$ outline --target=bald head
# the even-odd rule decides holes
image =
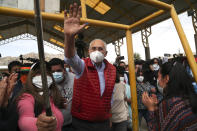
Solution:
[[[105,51],[107,46],[106,42],[101,39],[95,39],[91,41],[89,46],[89,50],[90,49],[93,43],[103,43],[104,45],[104,49]]]
[[[95,39],[91,41],[89,47],[89,55],[92,51],[93,52],[97,50],[104,54],[105,57],[107,55],[106,46],[106,42],[100,39]]]

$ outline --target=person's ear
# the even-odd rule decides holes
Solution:
[[[169,75],[166,75],[165,78],[165,82],[168,83],[169,81]]]
[[[108,52],[107,50],[104,55],[106,57]]]
[[[89,57],[91,52],[89,48],[88,53],[88,55]]]

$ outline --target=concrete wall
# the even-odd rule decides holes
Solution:
[[[17,8],[18,6],[18,0],[0,0],[0,6],[10,7],[14,8]]]
[[[27,10],[33,10],[34,8],[34,0],[0,0],[0,6],[10,7],[13,8],[17,8]],[[60,9],[60,0],[45,0],[45,12],[54,13],[59,13]]]
[[[60,9],[60,0],[45,0],[45,12],[54,13],[59,13]]]
[[[29,10],[33,10],[34,8],[34,0],[18,0],[18,8],[20,9]]]

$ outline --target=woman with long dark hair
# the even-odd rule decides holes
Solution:
[[[158,73],[158,82],[159,86],[163,88],[164,96],[163,100],[158,104],[157,98],[155,97],[149,96],[147,92],[143,93],[142,100],[144,104],[147,108],[149,111],[149,119],[148,126],[149,130],[154,131],[181,131],[185,130],[190,131],[196,131],[197,129],[197,96],[195,93],[190,76],[187,73],[185,69],[182,65],[182,64],[175,62],[168,62],[164,64],[162,64],[160,69]]]
[[[40,64],[41,63],[37,62],[31,68],[30,72],[29,72],[26,84],[19,96],[16,100],[17,100],[18,106],[17,104],[19,115],[19,119],[18,124],[21,131],[35,131],[40,130],[42,129],[37,129],[36,125],[40,125],[38,124],[43,122],[38,121],[39,116],[43,114],[44,111],[45,113],[44,105],[44,101],[42,83],[41,75],[40,70]],[[50,102],[52,113],[57,122],[55,127],[53,124],[49,125],[48,130],[54,131],[61,131],[61,128],[63,124],[63,116],[59,108],[63,108],[63,103],[61,100],[61,95],[57,87],[56,86],[50,70],[50,68],[48,64],[46,64],[47,74],[47,82],[49,89]]]

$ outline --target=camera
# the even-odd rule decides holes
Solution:
[[[120,60],[124,60],[124,56],[120,56],[119,59]]]

